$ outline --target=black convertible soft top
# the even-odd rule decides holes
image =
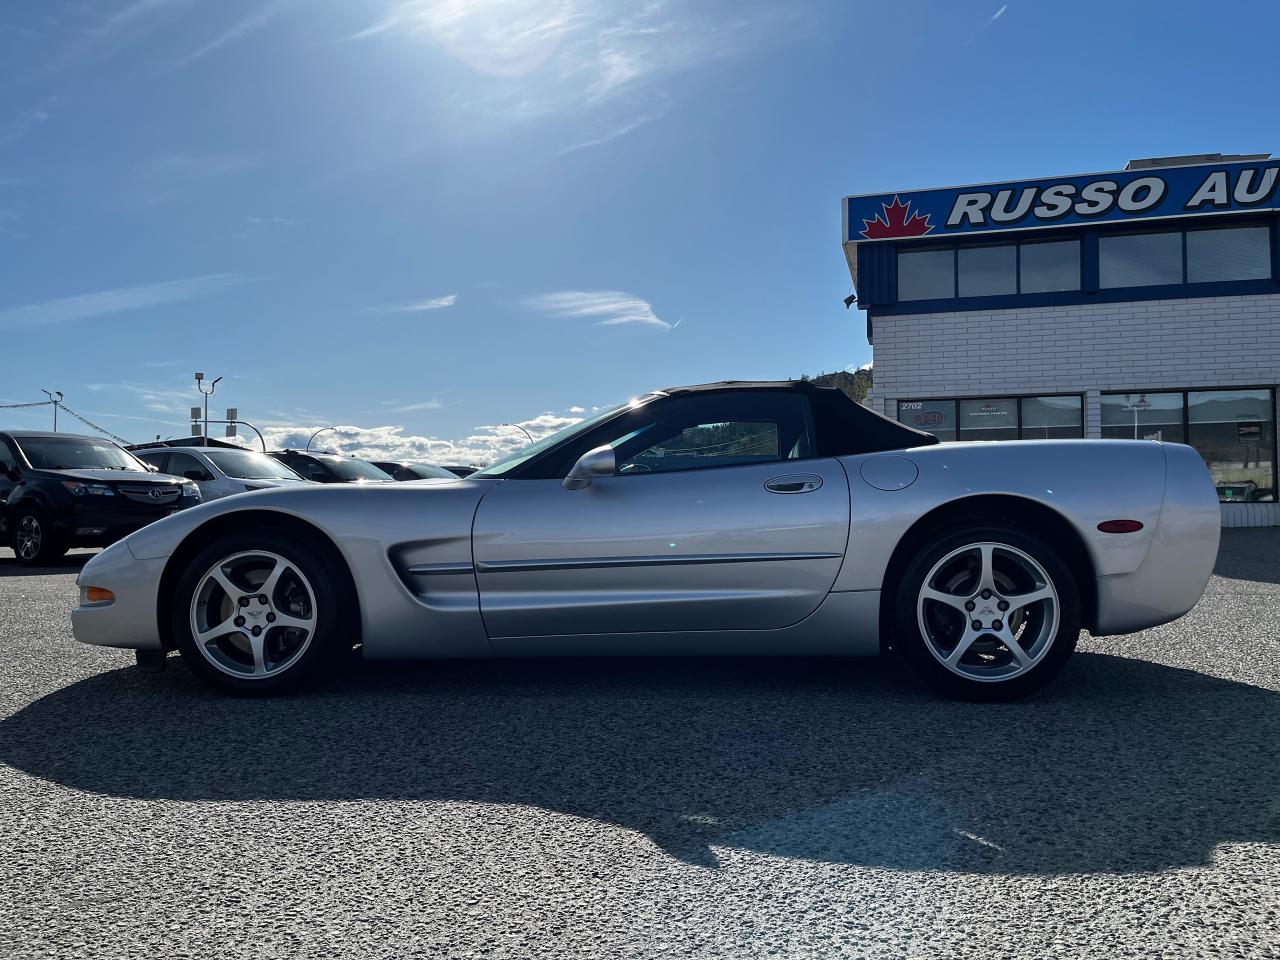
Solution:
[[[861,405],[837,388],[819,386],[810,381],[723,381],[714,383],[669,388],[660,392],[672,396],[690,393],[730,392],[742,390],[778,390],[802,393],[809,398],[814,417],[819,456],[834,456],[860,454],[927,446],[939,443],[936,436],[903,425]]]

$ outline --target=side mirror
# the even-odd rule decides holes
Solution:
[[[562,483],[563,488],[570,490],[587,488],[595,478],[614,476],[616,472],[616,460],[613,448],[606,445],[588,451],[577,461]]]

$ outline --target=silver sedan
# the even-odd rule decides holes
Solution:
[[[274,692],[294,687],[350,658],[460,658],[576,655],[715,654],[873,656],[890,647],[945,693],[976,699],[1007,699],[1028,694],[1053,678],[1070,657],[1082,627],[1098,634],[1128,633],[1178,618],[1198,601],[1215,562],[1220,522],[1216,494],[1205,465],[1191,447],[1144,441],[1042,441],[946,444],[870,412],[841,393],[801,382],[729,383],[660,390],[577,424],[468,477],[362,488],[342,485],[260,491],[202,505],[150,525],[90,560],[78,579],[82,600],[73,613],[75,636],[86,643],[135,648],[141,664],[159,665],[172,648],[204,679],[231,693]]]

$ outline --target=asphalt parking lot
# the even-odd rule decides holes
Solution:
[[[1209,593],[1183,621],[1127,638],[1087,640],[1059,682],[1024,704],[989,706],[944,702],[923,691],[893,663],[811,661],[600,661],[363,665],[335,686],[290,700],[236,701],[208,692],[173,658],[164,674],[138,673],[129,653],[83,647],[71,639],[68,614],[79,557],[30,573],[0,551],[0,949],[6,957],[949,957],[1262,957],[1280,953],[1280,531],[1228,531]]]

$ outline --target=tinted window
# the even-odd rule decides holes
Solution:
[[[1108,236],[1099,237],[1099,280],[1101,288],[1109,288],[1173,284],[1182,283],[1182,233],[1175,232]]]
[[[410,464],[403,468],[404,479],[408,480],[419,479],[457,479],[457,476],[444,468],[428,464]]]
[[[189,454],[177,452],[171,452],[166,470],[170,475],[187,477],[189,479],[205,481],[214,480],[213,476],[201,462]]]
[[[229,477],[240,479],[297,479],[297,474],[287,466],[279,461],[263,454],[240,450],[211,448],[203,454]]]
[[[1021,438],[1026,439],[1066,439],[1083,437],[1082,408],[1082,398],[1078,396],[1038,397],[1022,399],[1022,419]]]
[[[1016,294],[1017,290],[1016,266],[1017,260],[1016,246],[1011,245],[962,247],[958,251],[958,293],[962,297]]]
[[[0,438],[0,471],[4,471],[15,470],[17,465],[15,457],[9,449],[6,441]]]
[[[1080,289],[1080,245],[1078,240],[1022,244],[1019,251],[1021,293],[1035,293],[1076,290]]]
[[[1269,229],[1266,225],[1232,228],[1195,230],[1186,232],[1187,282],[1206,282],[1257,279],[1268,279],[1271,275]]]
[[[951,249],[935,249],[913,251],[899,251],[897,257],[898,289],[898,299],[904,301],[955,297],[955,252]]]
[[[332,473],[342,480],[347,481],[370,480],[386,481],[392,479],[389,474],[370,463],[364,460],[335,457],[324,457],[323,462]]]
[[[1272,464],[1275,448],[1274,437],[1275,415],[1270,390],[1191,391],[1187,397],[1188,441],[1206,461],[1222,500],[1274,501],[1274,482]]]
[[[15,437],[16,441],[29,463],[36,469],[109,469],[144,472],[145,468],[136,458],[109,441],[75,437],[37,438],[33,437]]]
[[[1183,395],[1179,393],[1152,393],[1108,394],[1101,396],[1101,434],[1104,439],[1142,439],[1175,442],[1184,442],[1182,421]]]
[[[160,472],[167,472],[166,468],[169,454],[166,450],[162,452],[148,452],[140,453],[136,455],[139,459],[148,464],[155,467]]]
[[[677,397],[648,405],[592,434],[585,449],[575,452],[573,459],[592,447],[608,444],[614,448],[620,475],[667,472],[811,457],[814,446],[807,400],[803,396],[779,391],[734,391]]]
[[[903,400],[898,403],[898,421],[913,428],[931,433],[941,441],[954,441],[956,437],[956,403],[952,400]]]
[[[959,439],[963,441],[980,440],[1012,440],[1018,437],[1017,399],[1011,398],[983,399],[959,400]]]

